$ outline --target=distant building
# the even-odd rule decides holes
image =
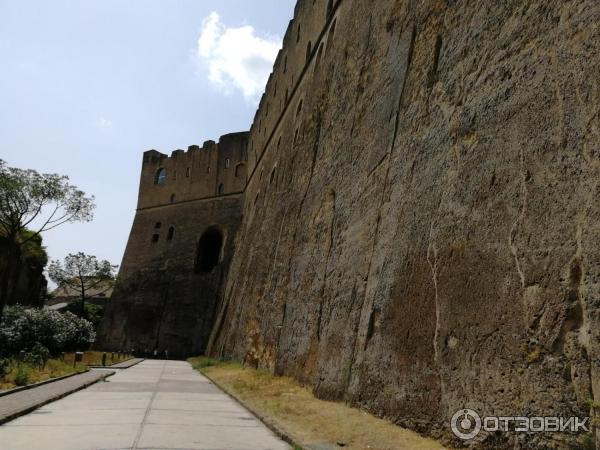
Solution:
[[[63,311],[71,302],[76,302],[81,300],[80,292],[69,286],[63,285],[58,287],[50,293],[50,298],[45,301],[45,307],[54,310]],[[108,280],[100,283],[97,286],[86,291],[86,302],[100,306],[105,306],[107,301],[111,297],[113,289],[113,281]]]

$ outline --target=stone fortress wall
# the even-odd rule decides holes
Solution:
[[[600,251],[599,157],[600,127],[597,69],[600,65],[599,4],[593,0],[555,1],[460,2],[447,0],[299,0],[247,139],[247,183],[243,193],[189,201],[218,191],[219,179],[196,191],[179,190],[171,206],[169,189],[141,192],[138,211],[123,265],[133,267],[126,306],[106,316],[114,341],[132,335],[165,336],[187,355],[204,348],[214,356],[231,358],[309,383],[319,397],[343,400],[408,427],[437,436],[449,436],[448,420],[458,410],[468,406],[483,415],[587,416],[600,397],[599,371]],[[226,230],[222,264],[196,277],[192,273],[202,231],[218,225]],[[513,448],[519,445],[569,447],[573,435],[517,435],[485,436],[488,448]],[[162,239],[155,253],[149,241],[155,222],[176,223],[186,237],[173,253]],[[213,300],[197,302],[208,285]],[[178,289],[178,300],[171,305],[172,291]]]
[[[211,355],[232,358],[307,382],[320,397],[344,400],[404,425],[436,435],[449,433],[449,419],[457,410],[469,406],[484,415],[590,415],[590,402],[600,398],[599,342],[600,280],[598,177],[600,168],[597,68],[600,64],[598,29],[600,5],[593,1],[478,2],[386,0],[301,0],[298,4],[250,132],[244,218],[236,236],[236,249],[209,345]],[[491,447],[512,447],[521,438],[533,445],[564,445],[572,435],[486,436]]]

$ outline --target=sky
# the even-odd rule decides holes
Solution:
[[[120,265],[135,211],[142,153],[152,148],[167,153],[232,132],[248,130],[287,26],[293,15],[295,0],[0,0],[0,157],[11,166],[70,176],[71,183],[95,197],[96,208],[93,222],[66,224],[43,235],[50,259],[61,259],[68,254],[81,251]]]

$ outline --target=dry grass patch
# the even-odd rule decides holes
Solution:
[[[106,352],[99,351],[86,351],[83,355],[82,364],[87,366],[92,365],[102,365],[102,355]],[[106,363],[107,366],[121,362],[132,358],[132,355],[107,352],[105,353],[107,354]],[[64,361],[72,365],[74,361],[75,355],[73,352],[64,354]]]
[[[310,389],[302,386],[293,379],[285,377],[277,377],[262,371],[243,367],[237,363],[222,363],[206,358],[192,358],[188,361],[196,368],[213,380],[230,394],[239,399],[256,412],[266,418],[288,434],[300,445],[308,447],[320,445],[324,448],[340,448],[357,450],[444,449],[442,445],[433,440],[425,438],[412,431],[407,430],[360,410],[350,407],[343,403],[320,400],[314,397]]]
[[[41,368],[33,366],[29,364],[18,362],[11,363],[10,369],[6,375],[0,379],[0,390],[12,389],[18,386],[31,384],[66,375],[77,372],[82,372],[86,370],[86,366],[79,364],[75,367],[71,364],[67,364],[60,360],[56,359],[51,359],[46,362],[45,366]]]

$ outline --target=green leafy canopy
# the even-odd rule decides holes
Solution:
[[[23,239],[24,231],[29,227],[32,232],[23,241],[29,240],[40,233],[57,227],[67,222],[86,221],[92,220],[95,206],[93,196],[88,197],[84,192],[69,183],[69,177],[56,174],[41,174],[34,170],[9,167],[4,161],[0,160],[0,233],[12,239]],[[35,220],[38,225],[32,228]]]

